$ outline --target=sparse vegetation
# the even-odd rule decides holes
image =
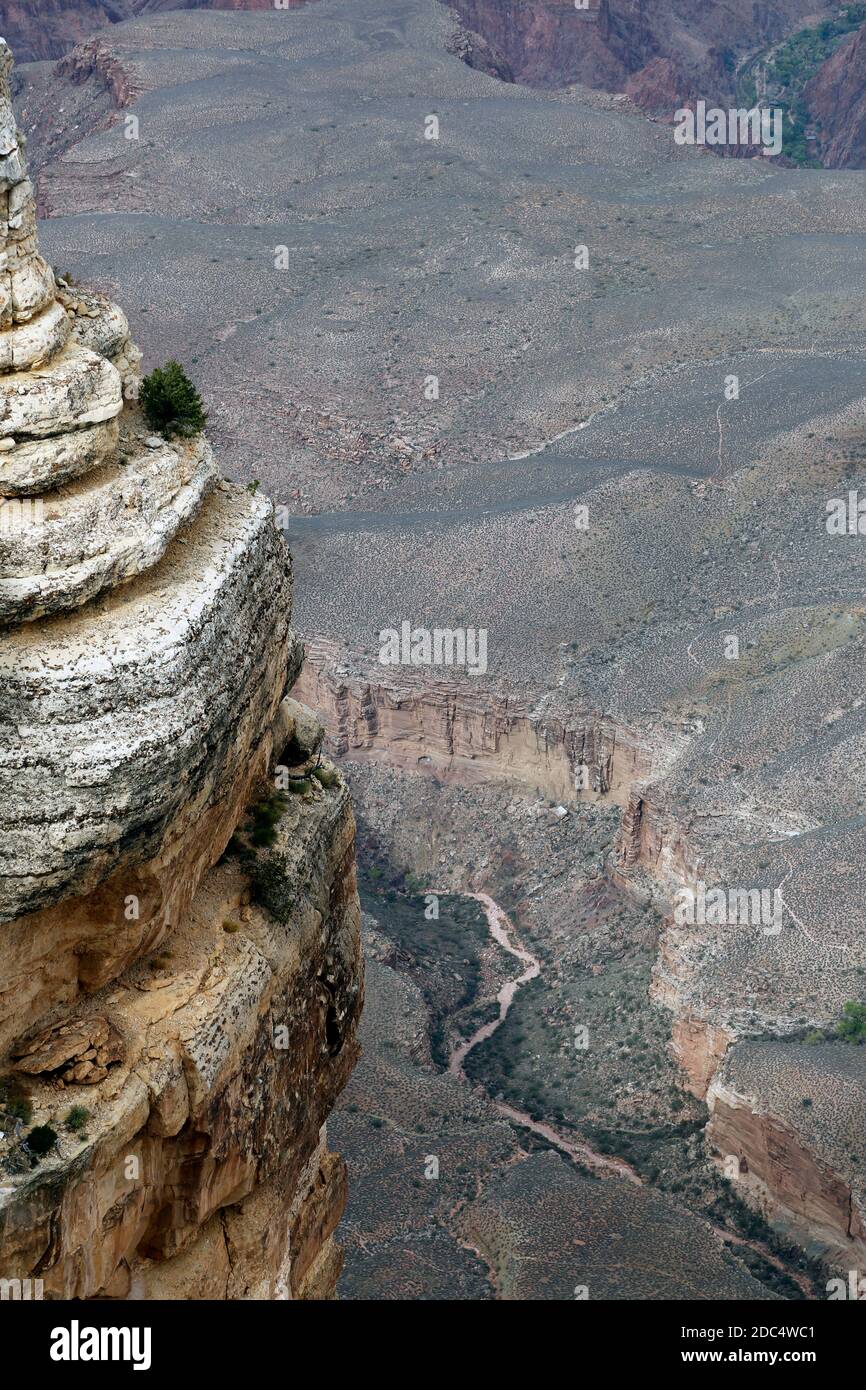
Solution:
[[[249,837],[252,844],[257,847],[266,847],[275,843],[277,837],[276,828],[288,806],[288,800],[283,792],[278,792],[248,808],[248,814],[252,821],[252,827]]]
[[[320,765],[313,772],[312,776],[325,788],[330,788],[338,784],[339,780],[339,776],[336,770],[332,768],[328,768]]]
[[[80,1132],[84,1129],[89,1118],[89,1112],[83,1105],[74,1105],[68,1112],[64,1121],[65,1127],[69,1130],[76,1133]]]
[[[30,1153],[38,1159],[50,1152],[57,1142],[58,1136],[56,1131],[49,1125],[41,1125],[33,1128],[26,1137],[26,1146]]]
[[[267,853],[260,856],[250,867],[251,889],[253,901],[266,909],[276,921],[286,925],[295,906],[297,881],[293,879],[290,867],[284,855],[275,853]]]
[[[177,436],[188,438],[199,434],[204,428],[207,418],[200,395],[180,364],[172,359],[163,368],[157,368],[142,380],[139,396],[145,416],[150,427],[167,439]]]
[[[866,1044],[866,1004],[850,1001],[843,1006],[843,1016],[837,1026],[837,1036],[845,1042],[860,1045]]]
[[[28,1093],[22,1084],[10,1078],[0,1082],[0,1113],[5,1113],[10,1119],[19,1121],[27,1125],[31,1120],[33,1107]]]
[[[299,795],[303,795],[313,790],[313,783],[311,778],[294,778],[289,781],[289,789],[292,794]]]

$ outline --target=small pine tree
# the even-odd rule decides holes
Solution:
[[[157,368],[141,382],[139,397],[149,426],[168,440],[175,434],[188,439],[204,429],[207,418],[200,395],[180,364],[172,359],[163,368]]]

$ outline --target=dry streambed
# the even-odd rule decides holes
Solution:
[[[490,935],[502,949],[525,966],[523,972],[503,985],[496,996],[499,1006],[498,1017],[482,1025],[466,1040],[460,1042],[451,1050],[448,1072],[466,1082],[464,1063],[467,1056],[476,1046],[492,1037],[504,1022],[520,987],[541,975],[541,967],[537,957],[516,943],[516,932],[505,911],[486,893],[467,893],[461,895],[478,901],[484,910]],[[533,1120],[529,1114],[503,1102],[492,1100],[497,1111],[512,1122],[531,1131],[574,1160],[601,1176],[618,1176],[639,1185],[642,1181],[633,1168],[622,1159],[601,1154],[583,1141],[567,1139],[546,1123]]]

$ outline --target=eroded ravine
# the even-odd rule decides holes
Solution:
[[[450,1053],[448,1072],[466,1083],[465,1059],[474,1048],[494,1035],[505,1021],[520,987],[541,975],[541,967],[537,958],[514,941],[515,930],[506,913],[487,893],[465,892],[459,895],[474,900],[482,905],[490,935],[503,950],[526,966],[523,973],[502,985],[496,996],[499,1007],[499,1017],[479,1027],[469,1038],[456,1045]],[[617,1176],[638,1185],[643,1181],[634,1169],[622,1159],[601,1154],[582,1140],[568,1139],[544,1122],[536,1121],[527,1113],[504,1102],[491,1099],[491,1103],[498,1112],[513,1123],[532,1132],[575,1161],[601,1176]]]

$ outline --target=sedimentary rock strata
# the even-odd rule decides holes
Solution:
[[[303,654],[291,626],[291,564],[269,501],[221,481],[207,440],[154,436],[136,402],[139,355],[122,312],[103,297],[56,278],[37,250],[33,195],[9,102],[10,53],[0,47],[0,374],[0,735],[0,1273],[13,1279],[38,1274],[49,1297],[331,1298],[341,1261],[332,1235],[345,1201],[345,1168],[327,1149],[324,1122],[358,1055],[354,1032],[362,995],[352,812],[343,778],[321,759],[322,728],[311,712],[290,697]],[[277,792],[277,769],[288,778],[289,792]]]
[[[861,1154],[866,1078],[859,1050],[838,1042],[794,1043],[765,1041],[739,1043],[729,1051],[707,1094],[710,1115],[709,1136],[722,1161],[727,1163],[735,1181],[779,1228],[808,1249],[846,1268],[852,1263],[861,1269],[866,1258],[866,1201]]]
[[[647,778],[658,761],[658,750],[612,721],[593,713],[567,721],[547,714],[518,697],[510,699],[491,689],[476,690],[471,682],[444,678],[436,681],[404,669],[395,677],[368,667],[336,644],[319,639],[311,643],[299,688],[305,699],[326,716],[331,751],[361,761],[373,756],[396,767],[433,773],[444,780],[472,784],[491,779],[539,791],[552,798],[625,803],[632,782]]]
[[[709,1108],[708,1140],[736,1194],[757,1207],[784,1237],[844,1269],[863,1260],[862,1165],[856,1133],[862,1110],[863,1050],[841,1043],[802,1044],[811,1029],[831,1036],[846,1000],[858,997],[864,964],[862,925],[856,885],[862,832],[859,819],[834,830],[834,855],[827,855],[828,830],[809,832],[816,821],[827,816],[844,780],[805,788],[799,766],[805,727],[836,707],[851,708],[847,734],[833,720],[840,757],[859,757],[861,730],[855,670],[846,644],[838,644],[809,679],[814,688],[767,734],[764,690],[747,679],[735,695],[745,708],[744,725],[767,736],[747,743],[738,721],[705,744],[700,723],[677,733],[644,716],[629,721],[592,711],[564,713],[560,704],[535,705],[460,681],[432,681],[405,669],[395,676],[365,668],[347,646],[319,639],[312,643],[302,681],[305,698],[327,713],[332,749],[360,764],[381,760],[397,770],[428,774],[447,786],[477,787],[494,782],[571,806],[585,801],[622,808],[610,869],[616,883],[661,913],[650,994],[669,1017],[669,1051],[681,1070],[681,1084]],[[681,890],[702,881],[736,885],[745,902],[750,888],[773,905],[772,921],[678,922],[673,912]],[[780,769],[771,813],[763,799],[742,790],[742,781],[764,776],[762,758],[777,744]],[[664,677],[689,667],[662,654]],[[736,756],[740,775],[718,776]],[[576,778],[583,767],[588,771],[586,788]]]

